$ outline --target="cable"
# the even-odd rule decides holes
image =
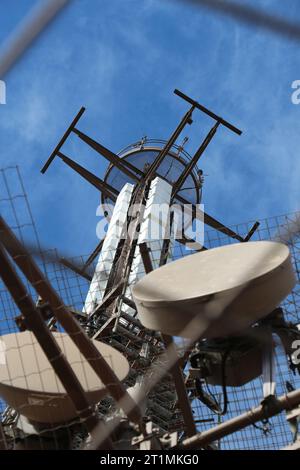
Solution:
[[[221,367],[221,376],[223,400],[223,408],[221,409],[220,405],[213,394],[210,389],[206,377],[205,381],[208,392],[207,394],[202,388],[201,379],[195,379],[195,386],[199,399],[214,413],[220,416],[224,416],[227,412],[228,406],[228,398],[226,380],[226,362],[229,355],[232,349],[231,345],[225,351],[222,356]]]

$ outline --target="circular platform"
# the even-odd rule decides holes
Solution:
[[[130,146],[120,152],[119,156],[133,165],[139,170],[144,171],[145,166],[152,164],[166,142],[153,139],[148,141],[142,148],[138,143]],[[179,148],[174,147],[166,156],[157,170],[157,174],[171,184],[174,184],[182,173],[192,157],[184,150],[179,151]],[[187,178],[178,194],[192,204],[199,204],[201,201],[201,194],[202,184],[197,174],[198,168],[196,167]],[[135,181],[116,167],[110,164],[106,173],[104,180],[111,186],[120,191],[127,182],[135,184]],[[107,209],[108,219],[111,215],[111,211],[109,205],[113,202],[102,193],[101,201]],[[136,174],[139,178],[142,176]]]
[[[195,318],[194,326],[202,338],[223,337],[240,331],[272,312],[289,293],[296,283],[288,247],[281,243],[266,241],[258,241],[228,245],[197,253],[168,264],[148,274],[133,287],[133,295],[138,311],[140,320],[145,327],[175,336],[194,336],[196,330],[182,333],[191,320]]]
[[[76,418],[77,414],[72,402],[35,337],[30,331],[10,334],[0,337],[0,396],[11,406],[30,420],[39,423],[64,423]],[[88,400],[91,404],[95,404],[107,394],[107,389],[67,334],[61,333],[52,333],[85,391]],[[114,371],[119,380],[124,380],[129,372],[129,365],[125,357],[112,347],[98,341],[93,341],[95,345],[106,361]]]

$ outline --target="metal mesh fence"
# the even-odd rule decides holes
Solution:
[[[108,328],[106,324],[109,319],[105,311],[100,311],[92,322],[82,311],[90,285],[89,279],[62,265],[55,250],[41,251],[29,205],[19,172],[17,168],[8,168],[1,170],[0,212],[21,241],[28,245],[38,247],[34,251],[34,255],[54,288],[88,333],[91,338],[102,329],[101,340],[119,350],[129,360],[130,372],[126,381],[127,387],[133,387],[140,377],[146,374],[152,364],[158,359],[160,368],[166,365],[159,358],[164,348],[160,335],[147,330],[140,324],[130,297],[122,300],[119,315]],[[243,430],[230,435],[215,444],[222,449],[280,449],[292,441],[292,434],[284,412],[277,416],[256,425],[251,425]],[[263,398],[263,390],[261,376],[240,387],[227,387],[228,407],[225,416],[217,415],[199,399],[193,397],[192,406],[197,430],[200,432],[242,413],[259,404]],[[151,419],[163,430],[183,432],[183,423],[171,376],[167,375],[148,395],[146,416]],[[289,242],[297,280],[294,290],[282,304],[285,318],[292,323],[300,323],[299,313],[300,291],[299,267],[300,257],[300,237],[297,233]],[[0,336],[19,331],[20,324],[16,320],[20,313],[3,283],[0,281]],[[285,234],[286,228],[299,218],[299,212],[260,220],[260,227],[254,234],[252,240],[271,240]],[[299,376],[294,374],[289,367],[286,355],[279,345],[276,349],[276,394],[281,395],[287,392],[287,382],[296,389],[300,387]],[[210,248],[235,243],[233,239],[215,230],[207,230],[205,234],[205,247]],[[114,403],[109,397],[99,400],[98,411],[100,415],[108,417],[113,415],[115,411]],[[7,426],[11,423],[15,423],[13,411],[2,401],[0,405],[2,422]],[[173,260],[190,255],[193,251],[176,242],[173,247]],[[223,391],[221,386],[207,385],[206,392],[222,405]],[[252,221],[230,227],[244,237],[253,225]],[[83,266],[88,256],[78,256],[68,261],[77,266]],[[160,250],[153,249],[151,253],[152,263],[158,265]],[[20,273],[35,303],[38,295]],[[51,330],[63,333],[61,326],[54,322],[48,326]],[[175,339],[179,352],[184,345],[183,339]],[[74,442],[80,441],[79,434],[84,431],[76,429]],[[96,259],[89,267],[89,272],[93,272],[97,263]],[[59,435],[56,446],[61,447],[62,440]],[[140,276],[144,275],[144,269],[141,264]],[[68,434],[73,433],[68,423]],[[185,371],[187,376],[188,362]],[[106,294],[103,289],[102,298]],[[18,434],[14,434],[15,441]]]

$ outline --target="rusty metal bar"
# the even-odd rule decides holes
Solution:
[[[163,160],[187,123],[191,123],[191,117],[194,109],[198,103],[196,103],[186,114],[179,125],[158,155],[146,173],[143,172],[124,159],[122,159],[112,152],[79,130],[75,126],[86,109],[82,107],[78,114],[73,121],[54,151],[40,172],[45,173],[55,156],[59,156],[62,160],[80,174],[92,184],[109,197],[113,201],[115,201],[118,191],[94,175],[63,154],[60,149],[72,131],[76,133],[82,140],[107,159],[114,165],[134,180],[140,182],[138,175],[142,178],[142,181],[152,178]],[[243,238],[207,214],[204,214],[204,223],[229,236],[240,241],[244,241]],[[176,194],[177,200],[185,205],[191,203],[178,194]],[[220,117],[218,120],[223,125],[222,119]],[[197,209],[193,204],[193,210]]]
[[[79,138],[100,154],[105,158],[111,162],[111,163],[122,171],[128,176],[135,181],[139,181],[139,177],[135,173],[142,175],[142,172],[133,165],[125,160],[121,158],[108,149],[76,128],[72,129],[76,135],[77,134]]]
[[[54,150],[41,170],[41,173],[45,173],[52,162],[71,133],[81,117],[85,111],[85,107],[81,107],[80,111],[78,113],[63,136]]]
[[[136,403],[128,393],[122,382],[120,382],[114,372],[74,317],[66,307],[58,295],[29,254],[7,225],[0,215],[0,239],[14,260],[17,265],[44,301],[48,301],[53,311],[54,315],[68,334],[104,384],[105,384],[109,392],[116,402],[121,402],[125,413],[133,421],[140,424],[142,419],[140,411]]]
[[[173,187],[172,194],[172,199],[174,198],[180,189],[184,184],[189,175],[191,174],[198,162],[200,158],[206,149],[213,138],[220,124],[218,120],[209,132],[191,160],[190,161],[181,174]]]
[[[180,448],[185,449],[200,448],[212,442],[220,439],[228,435],[238,431],[263,419],[270,418],[278,414],[282,411],[292,409],[300,404],[300,388],[298,390],[291,392],[276,399],[267,407],[262,404],[255,408],[222,423],[214,427],[185,440],[180,444]]]
[[[69,269],[73,271],[77,274],[83,277],[89,281],[90,283],[92,280],[92,276],[85,272],[83,267],[83,270],[65,258],[60,258],[59,261],[60,263]]]
[[[222,224],[222,223],[215,219],[207,213],[204,213],[204,223],[210,226],[224,234],[232,238],[242,242],[243,238],[238,234],[229,228]]]
[[[173,377],[174,382],[180,408],[183,416],[187,434],[189,436],[193,436],[197,431],[190,403],[186,389],[183,374],[179,364],[179,361],[177,360],[170,370]],[[145,242],[140,244],[139,243],[139,247],[146,274],[153,271],[153,267],[149,253],[149,248]],[[166,348],[166,353],[169,361],[169,356],[174,357],[177,353],[175,345],[172,336],[163,334],[161,335]]]
[[[143,203],[146,191],[148,190],[147,185],[143,186],[137,185],[131,200],[131,203],[139,204],[140,209],[138,212],[131,214],[127,225],[131,227],[125,239],[120,239],[114,261],[116,268],[115,270],[111,271],[105,292],[105,296],[109,295],[112,290],[122,282],[123,287],[120,293],[125,295],[124,288],[130,274],[130,268],[137,242],[137,237],[136,237],[141,218],[143,217],[143,212],[145,207]],[[114,323],[109,319],[92,338],[98,339],[104,335],[107,335],[110,330],[116,326],[119,320],[119,316],[115,313],[119,308],[123,295],[115,296],[114,302],[112,302],[105,312],[114,319]]]
[[[123,228],[123,233],[119,241],[114,259],[115,269],[110,272],[110,273],[105,291],[105,295],[115,286],[120,282],[123,281],[125,285],[130,275],[130,271],[135,250],[137,245],[139,228],[145,208],[145,199],[149,189],[149,184],[144,185],[136,185],[131,198],[130,206],[135,208],[134,212],[129,214],[126,227]],[[120,299],[110,306],[111,314],[118,307],[117,303],[122,300]],[[137,205],[139,206],[139,210],[137,210]]]
[[[241,242],[245,241],[242,237],[231,229],[212,217],[207,213],[203,212],[200,207],[193,205],[188,201],[181,196],[180,197],[177,193],[176,198],[182,203],[187,205],[186,210],[191,212],[191,217],[203,216],[203,220],[206,225],[208,225],[226,235]]]
[[[147,274],[152,271],[153,271],[153,267],[149,252],[150,250],[146,243],[144,242],[139,244],[139,248],[142,259],[144,266],[146,274]]]
[[[259,227],[260,223],[261,222],[256,221],[250,230],[247,235],[244,239],[244,242],[246,242],[250,240],[257,229]]]
[[[124,281],[121,281],[121,282],[111,289],[111,291],[105,295],[105,296],[100,304],[96,306],[95,310],[90,314],[89,318],[91,318],[102,310],[108,308],[111,304],[121,293],[123,289],[124,285]]]
[[[3,281],[19,309],[29,328],[35,336],[53,368],[71,399],[77,411],[79,417],[85,421],[88,430],[92,431],[97,422],[96,415],[93,416],[93,410],[90,405],[83,388],[55,339],[47,327],[31,298],[10,261],[7,254],[4,249],[2,243],[0,243],[0,275]]]
[[[186,125],[193,123],[191,118],[195,107],[194,104],[190,109],[184,116],[172,135],[165,145],[161,150],[157,156],[154,161],[144,175],[143,180],[150,180],[155,174],[163,160],[170,150],[180,134]]]
[[[245,240],[238,234],[208,214],[203,212],[199,207],[191,203],[183,197],[177,193],[176,199],[180,202],[186,205],[187,207],[186,209],[192,213],[191,216],[196,217],[199,215],[203,216],[204,223],[223,233],[232,238],[240,241],[241,242]]]
[[[114,316],[110,316],[106,321],[100,328],[93,336],[92,338],[96,340],[99,340],[106,335],[107,338],[113,328],[116,317]]]
[[[87,181],[108,197],[114,201],[115,201],[119,193],[118,191],[107,183],[102,180],[68,157],[61,152],[57,152],[57,156],[66,164],[79,174]]]
[[[196,108],[208,115],[212,118],[219,122],[226,127],[235,133],[239,135],[243,132],[225,120],[194,100],[177,89],[175,89],[174,92],[175,94],[183,99]]]
[[[84,269],[85,269],[93,262],[97,255],[101,252],[104,241],[104,237],[96,247],[87,260],[84,264],[83,270]]]
[[[72,132],[76,134],[78,137],[108,160],[115,166],[117,167],[135,181],[139,181],[139,176],[143,175],[142,171],[137,168],[129,162],[124,159],[122,159],[111,151],[103,146],[99,143],[75,127],[85,110],[86,108],[82,107],[63,136],[40,172],[44,174],[56,156],[63,158],[63,154],[59,151]]]

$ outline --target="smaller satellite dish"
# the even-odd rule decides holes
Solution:
[[[0,363],[0,395],[6,403],[33,422],[50,424],[65,423],[77,417],[76,409],[57,376],[33,333],[27,332],[9,334],[0,337],[3,359]],[[67,359],[86,393],[88,401],[92,404],[99,402],[107,393],[107,389],[68,335],[63,333],[53,333],[54,337]],[[129,372],[129,365],[125,357],[112,347],[98,341],[93,341],[98,350],[113,370],[120,381],[124,380]]]
[[[145,327],[167,334],[177,336],[193,337],[199,333],[198,338],[210,338],[223,337],[241,331],[272,312],[289,293],[296,283],[288,247],[281,243],[266,241],[259,241],[227,245],[194,254],[168,264],[148,274],[135,285],[132,291],[139,315],[139,319]],[[194,318],[193,327],[190,331],[182,332]]]

